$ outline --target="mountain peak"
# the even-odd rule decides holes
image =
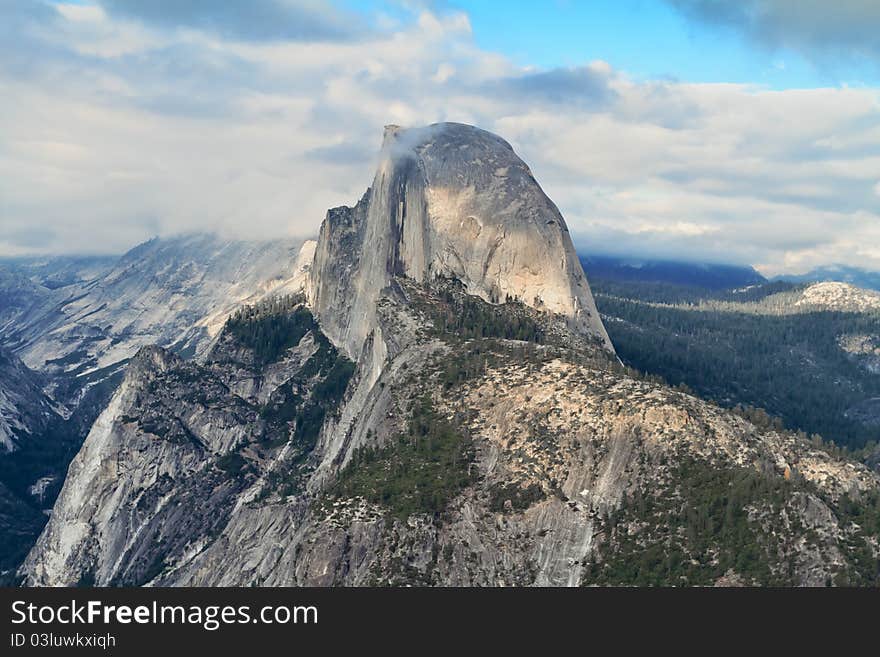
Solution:
[[[420,153],[429,148],[441,149],[472,148],[471,154],[481,151],[488,152],[495,149],[500,149],[513,152],[511,145],[500,136],[472,125],[453,122],[442,122],[423,126],[405,128],[395,124],[385,125],[383,137],[383,146]]]
[[[384,127],[383,144],[388,143],[393,140],[396,135],[401,131],[401,126],[394,124],[389,124]]]
[[[379,166],[368,194],[353,208],[334,208],[322,226],[314,264],[310,301],[329,336],[354,359],[374,326],[376,300],[395,275],[425,283],[440,277],[459,279],[469,293],[494,304],[513,297],[536,309],[565,316],[575,331],[597,337],[610,351],[611,347],[561,213],[540,187],[527,166],[504,139],[476,127],[457,123],[442,123],[407,129],[394,125],[386,126]]]

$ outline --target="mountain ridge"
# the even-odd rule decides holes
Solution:
[[[783,274],[775,277],[771,280],[780,280],[797,283],[824,282],[835,282],[848,283],[861,288],[880,291],[880,273],[869,269],[841,264],[833,264],[815,268],[803,274],[798,275],[792,274]]]

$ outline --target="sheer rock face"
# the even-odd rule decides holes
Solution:
[[[191,537],[198,537],[212,515],[200,513],[197,496],[209,504],[219,497],[228,500],[228,485],[217,489],[204,485],[199,475],[210,470],[212,452],[233,446],[255,420],[246,414],[242,400],[226,401],[217,382],[202,377],[200,388],[211,393],[212,405],[191,404],[182,393],[186,390],[169,385],[168,374],[185,372],[182,360],[156,346],[142,349],[128,366],[126,377],[95,424],[72,464],[49,523],[34,548],[43,557],[34,570],[49,585],[120,581],[136,583],[136,577],[154,563],[147,546],[161,540],[161,526],[166,523],[186,526]],[[178,499],[184,496],[189,503],[181,504]]]
[[[269,401],[305,367],[315,350],[315,336],[310,333],[266,368],[256,364],[252,353],[223,333],[203,365],[187,361],[160,347],[143,347],[129,364],[123,381],[96,422],[72,464],[51,518],[25,564],[29,581],[59,586],[80,583],[141,585],[157,577],[175,561],[191,558],[216,538],[254,483],[252,471],[269,472],[273,458],[290,447],[266,444]],[[286,427],[276,428],[275,437],[283,436]]]
[[[449,123],[408,130],[387,126],[380,163],[371,187],[354,208],[342,207],[330,210],[322,226],[313,268],[309,300],[329,337],[353,358],[358,357],[365,340],[376,324],[376,302],[392,276],[403,275],[420,282],[439,277],[457,278],[465,284],[468,293],[496,303],[513,296],[530,306],[567,317],[573,329],[598,338],[608,351],[612,349],[562,216],[534,179],[528,167],[502,138],[470,126]]]

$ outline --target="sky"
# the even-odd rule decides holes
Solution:
[[[499,134],[512,144],[563,213],[580,252],[754,265],[767,275],[803,272],[820,265],[843,263],[880,271],[880,38],[880,4],[874,0],[621,0],[525,2],[384,0],[151,0],[0,0],[0,255],[121,252],[152,236],[209,229],[244,239],[315,235],[328,207],[354,203],[370,183],[385,123],[413,126],[448,120],[470,123]]]

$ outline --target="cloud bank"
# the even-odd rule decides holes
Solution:
[[[159,11],[160,4],[107,0],[99,4],[3,3],[0,7],[0,235],[0,253],[120,251],[151,235],[209,229],[244,238],[315,234],[327,208],[356,201],[369,183],[384,124],[417,125],[447,120],[471,123],[504,136],[529,164],[542,186],[560,207],[578,244],[585,250],[756,264],[769,274],[839,261],[880,269],[880,94],[877,89],[846,88],[776,91],[742,85],[633,80],[601,61],[553,70],[523,69],[502,56],[476,47],[466,14],[421,10],[404,21],[348,15],[317,1],[259,0],[246,15],[205,9],[217,2],[169,2],[175,10]]]
[[[877,59],[880,65],[880,3],[873,0],[749,0],[666,0],[690,18],[707,23],[733,28],[758,43],[771,48],[791,48],[815,57],[865,57]]]

